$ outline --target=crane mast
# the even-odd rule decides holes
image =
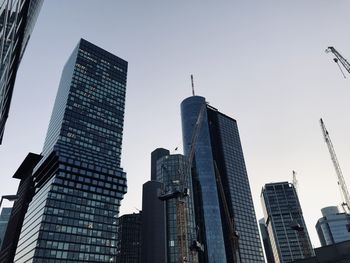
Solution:
[[[219,170],[217,166],[216,161],[214,161],[215,171],[215,176],[219,191],[220,195],[220,198],[222,202],[223,206],[224,215],[229,232],[229,241],[231,249],[233,254],[232,263],[240,263],[241,261],[239,250],[239,239],[235,226],[234,218],[233,216],[231,217],[228,206],[227,199],[226,199],[221,179],[221,176]]]
[[[298,181],[296,175],[297,174],[293,169],[292,173],[293,177],[292,179],[294,187],[297,192],[298,189]]]
[[[340,185],[341,192],[344,199],[344,201],[342,205],[345,211],[348,212],[350,211],[350,196],[347,188],[346,183],[341,170],[335,151],[328,132],[322,119],[321,117],[320,122],[320,123],[324,138],[328,148],[334,167],[336,171],[338,182],[339,187]]]
[[[330,46],[324,51],[327,53],[333,53],[335,57],[333,60],[338,66],[344,77],[345,79],[346,77],[344,73],[339,64],[339,62],[340,62],[347,72],[350,74],[350,63],[337,51],[334,47]]]

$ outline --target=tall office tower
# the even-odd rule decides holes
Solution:
[[[321,210],[323,217],[319,219],[316,225],[316,229],[318,234],[321,245],[322,246],[330,245],[344,241],[350,240],[350,215],[345,213],[340,213],[337,206],[329,206],[331,207],[326,207]]]
[[[225,262],[233,262],[234,254],[238,251],[242,262],[264,262],[263,254],[247,173],[236,120],[232,119],[206,103],[205,98],[198,96],[193,96],[183,100],[181,106],[184,153],[188,155],[191,147],[193,131],[199,114],[204,106],[204,113],[195,147],[195,153],[192,168],[192,174],[196,222],[200,230],[200,238],[205,247],[204,253],[200,253],[200,262],[220,263]],[[233,234],[229,229],[229,222],[234,219],[235,228],[239,236],[238,249],[232,249],[230,241]],[[221,180],[221,184],[216,182],[216,174]],[[228,210],[222,203],[225,198]],[[224,199],[219,193],[224,192]]]
[[[125,95],[127,71],[127,62],[85,40],[81,39],[64,67],[45,142],[42,154],[42,158],[34,170],[35,194],[26,214],[19,241],[14,262],[109,262],[115,260],[116,250],[117,231],[116,220],[118,216],[120,203],[126,191],[126,175],[120,167],[120,158],[123,128]]]
[[[14,262],[14,258],[24,218],[34,193],[34,185],[32,175],[33,170],[41,158],[41,156],[33,153],[29,153],[19,167],[13,176],[13,178],[20,180],[17,193],[17,200],[15,200],[7,229],[4,238],[1,248],[0,255],[0,262],[5,263],[10,263]]]
[[[266,184],[262,190],[261,197],[264,213],[264,218],[268,231],[272,248],[273,255],[276,263],[282,263],[291,262],[295,260],[314,256],[314,252],[311,244],[299,201],[294,185],[287,182],[279,182],[275,183]]]
[[[265,222],[264,218],[263,218],[259,220],[259,224],[260,232],[261,234],[264,247],[265,255],[267,263],[275,263],[273,255],[272,250],[270,239],[268,234],[267,225],[266,227]]]
[[[122,216],[118,218],[118,237],[117,248],[116,263],[141,263],[141,213],[127,214]]]
[[[164,156],[166,156],[170,154],[169,150],[162,148],[158,148],[152,152],[151,155],[151,179],[152,181],[156,181],[157,179],[157,160]]]
[[[166,228],[165,203],[159,199],[160,194],[162,193],[163,185],[161,182],[153,181],[149,181],[143,184],[142,202],[142,228],[141,263],[148,263],[150,262],[155,263],[165,263],[167,259],[167,254],[166,249],[167,245],[166,234]]]
[[[0,245],[1,247],[6,230],[11,213],[12,208],[10,207],[4,207],[6,208],[2,208],[0,216]]]
[[[157,160],[157,181],[163,183],[163,188],[159,198],[165,202],[166,208],[166,215],[167,263],[187,262],[198,262],[198,254],[194,251],[190,251],[190,246],[196,239],[196,228],[194,216],[194,211],[192,191],[192,185],[190,169],[186,159],[182,154],[175,154],[173,155],[166,155]],[[185,192],[187,193],[183,196],[182,196]]]
[[[18,67],[26,47],[35,23],[43,2],[43,0],[2,0],[0,6],[0,144],[1,144],[8,115]]]

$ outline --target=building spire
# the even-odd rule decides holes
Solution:
[[[191,73],[191,80],[192,92],[192,96],[195,96],[194,85],[193,75]]]

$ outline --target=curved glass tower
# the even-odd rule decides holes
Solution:
[[[319,219],[315,227],[316,227],[317,232],[321,245],[321,246],[325,246],[345,241],[350,240],[350,215],[345,213],[340,212],[337,206],[330,206],[321,209],[322,214],[322,218]]]
[[[181,105],[181,111],[184,151],[187,156],[191,147],[192,134],[201,109],[205,104],[205,110],[195,147],[195,153],[192,168],[192,175],[196,222],[200,230],[200,240],[204,243],[205,251],[200,254],[200,262],[220,263],[233,262],[233,252],[230,246],[230,237],[223,207],[215,177],[215,165],[217,168],[221,179],[226,201],[228,206],[230,217],[234,219],[236,229],[239,236],[239,254],[242,262],[264,262],[263,255],[251,193],[236,121],[220,112],[207,104],[204,97],[193,96],[184,100]]]

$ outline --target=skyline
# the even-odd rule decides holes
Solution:
[[[128,191],[121,205],[122,214],[136,211],[134,207],[141,208],[142,184],[150,179],[150,153],[159,146],[173,150],[180,145],[182,151],[181,135],[180,102],[191,94],[190,74],[194,74],[196,94],[203,96],[221,111],[237,120],[257,217],[262,218],[262,210],[259,198],[261,189],[265,183],[292,180],[292,170],[296,170],[299,183],[298,194],[314,248],[319,246],[315,225],[323,207],[340,204],[341,198],[337,187],[335,173],[318,121],[322,116],[331,136],[345,179],[349,183],[350,164],[345,161],[350,157],[348,136],[350,129],[350,124],[341,120],[348,111],[349,81],[343,79],[331,56],[323,52],[326,47],[334,45],[346,59],[350,57],[349,38],[344,34],[348,20],[345,12],[350,5],[344,1],[329,4],[324,1],[282,3],[252,1],[254,4],[237,2],[219,5],[195,2],[164,3],[154,0],[152,5],[106,1],[104,5],[88,1],[61,1],[57,3],[46,1],[43,6],[19,70],[3,143],[0,147],[2,182],[0,195],[11,194],[16,191],[17,182],[11,177],[29,151],[40,153],[52,110],[54,100],[63,66],[76,42],[82,37],[129,61],[129,71],[122,158],[122,166],[127,173]],[[114,19],[114,10],[123,10],[116,13],[120,19]],[[96,14],[96,8],[100,8],[103,15]],[[58,19],[65,13],[65,21]],[[142,130],[137,129],[141,122]],[[315,190],[315,181],[319,190]]]

